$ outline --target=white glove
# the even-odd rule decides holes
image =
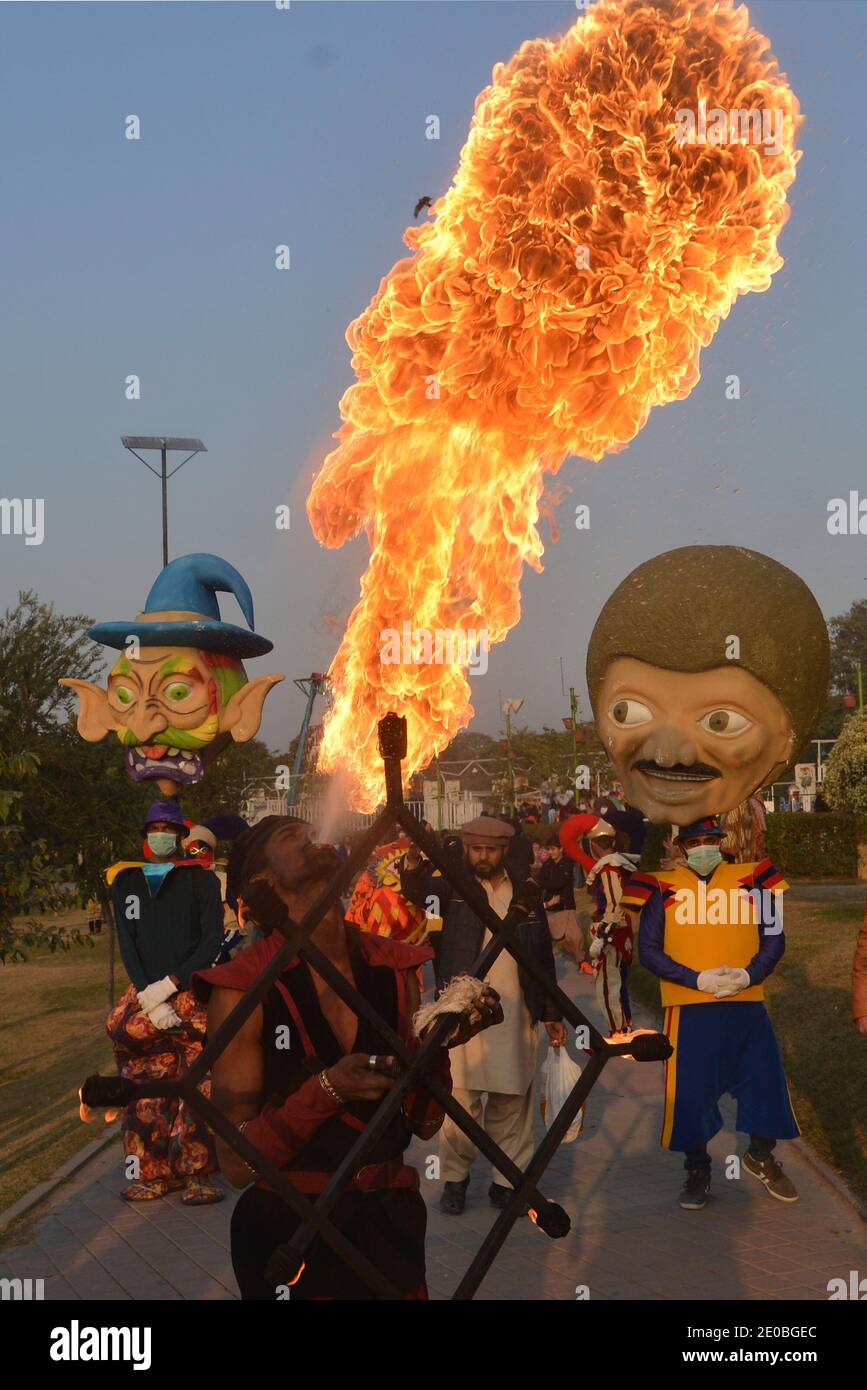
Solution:
[[[595,961],[600,958],[604,949],[605,943],[599,936],[594,936],[590,943],[588,951],[588,957],[590,961]]]
[[[729,967],[723,966],[700,972],[697,979],[697,989],[702,992],[710,994],[717,995],[719,988],[729,979]]]
[[[182,1021],[171,1005],[165,1002],[161,1002],[148,1012],[147,1016],[155,1028],[163,1030],[181,1026]]]
[[[177,992],[178,988],[171,977],[167,976],[152,983],[137,994],[140,1009],[144,1012],[149,1014],[157,1005],[161,1004]]]
[[[747,969],[723,967],[728,972],[715,992],[717,999],[733,996],[749,986],[751,982]]]

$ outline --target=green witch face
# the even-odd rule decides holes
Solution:
[[[263,676],[249,683],[240,661],[191,648],[142,648],[138,658],[121,657],[110,674],[107,691],[86,681],[66,681],[80,696],[79,734],[89,741],[97,741],[113,731],[126,749],[127,775],[134,781],[171,781],[177,788],[196,784],[204,775],[206,749],[215,754],[230,740],[245,742],[258,732],[263,704],[269,690],[283,678],[279,675]]]
[[[228,589],[236,594],[252,627],[252,609],[248,588],[239,574],[218,557],[197,555],[174,560],[162,573],[152,590],[145,610],[135,621],[96,625],[89,635],[125,650],[110,673],[106,690],[87,681],[67,679],[60,683],[75,690],[80,700],[78,731],[87,741],[98,741],[113,731],[126,749],[127,775],[134,781],[154,781],[169,796],[203,779],[205,763],[230,741],[245,742],[257,733],[267,692],[284,677],[277,674],[248,680],[240,657],[272,649],[270,641],[220,620],[213,589]],[[165,599],[170,595],[185,605],[169,608]]]

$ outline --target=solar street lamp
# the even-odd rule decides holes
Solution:
[[[167,481],[196,454],[207,451],[206,446],[199,438],[148,436],[122,436],[121,441],[124,447],[161,480],[162,506],[162,538],[163,566],[168,565],[167,485]],[[138,454],[138,449],[147,450],[160,451],[161,466],[159,471]],[[172,451],[186,452],[187,456],[168,473],[167,466],[167,454]]]

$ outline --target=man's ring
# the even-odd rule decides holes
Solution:
[[[377,1059],[377,1055],[371,1055],[369,1058],[369,1065],[370,1069],[376,1069]]]

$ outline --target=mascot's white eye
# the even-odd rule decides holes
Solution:
[[[649,722],[653,717],[653,713],[647,706],[636,700],[623,699],[617,702],[610,708],[609,715],[612,721],[622,727],[631,727]]]
[[[699,721],[701,727],[716,734],[730,737],[741,733],[751,725],[751,721],[736,711],[722,708],[714,710]]]

